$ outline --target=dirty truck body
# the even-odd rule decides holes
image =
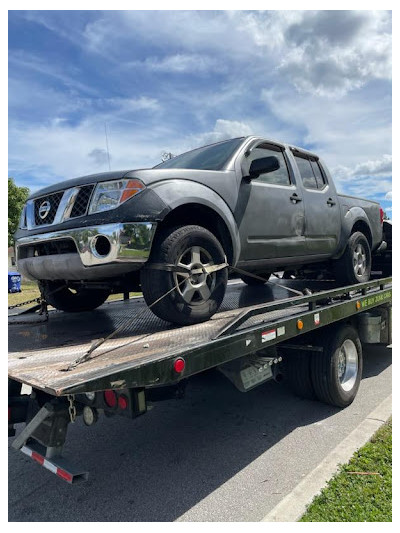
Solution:
[[[74,280],[90,285],[90,281],[101,281],[118,291],[137,288],[140,281],[137,273],[148,261],[157,235],[166,228],[183,225],[198,225],[210,231],[220,242],[229,264],[254,273],[270,273],[277,270],[296,270],[307,267],[320,269],[321,262],[331,265],[343,255],[352,233],[359,231],[366,237],[371,253],[378,248],[382,240],[382,226],[379,203],[338,194],[328,168],[318,156],[304,150],[258,137],[246,137],[227,141],[210,146],[215,151],[225,149],[222,164],[213,152],[209,160],[196,163],[194,156],[188,164],[195,168],[184,168],[186,153],[153,168],[91,175],[50,186],[32,195],[26,206],[16,238],[17,260],[19,271],[28,278],[39,280]],[[124,187],[131,187],[130,197],[115,208],[98,211],[97,201],[99,189],[121,179]],[[278,159],[279,169],[263,174],[252,174],[251,161],[272,158]]]

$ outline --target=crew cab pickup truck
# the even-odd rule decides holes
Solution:
[[[329,271],[340,281],[351,284],[368,281],[371,269],[371,254],[381,246],[383,213],[378,203],[337,193],[329,170],[317,155],[303,149],[258,137],[251,136],[232,139],[196,149],[168,160],[150,169],[116,171],[86,176],[53,185],[34,193],[29,199],[22,213],[20,227],[15,236],[18,270],[24,277],[37,280],[48,303],[63,311],[78,311],[94,309],[103,303],[111,292],[124,292],[141,288],[146,302],[156,315],[167,321],[183,325],[206,321],[217,311],[224,297],[228,278],[228,267],[240,269],[242,279],[249,284],[265,283],[272,272]]]

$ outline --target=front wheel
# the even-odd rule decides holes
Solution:
[[[227,268],[208,273],[207,268],[225,262],[225,254],[221,245],[214,235],[202,226],[191,225],[164,229],[157,237],[154,243],[148,266],[144,267],[141,272],[141,283],[144,298],[147,304],[156,315],[164,320],[181,325],[194,324],[208,320],[219,308],[224,298],[228,277]],[[169,268],[171,264],[174,268]]]
[[[103,304],[110,294],[110,291],[105,289],[88,289],[83,287],[73,290],[67,287],[63,281],[43,281],[38,283],[42,295],[48,304],[57,309],[68,312],[77,312],[93,310]]]

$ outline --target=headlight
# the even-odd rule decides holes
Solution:
[[[91,201],[89,210],[89,214],[100,212],[116,208],[128,199],[142,191],[145,187],[141,181],[134,179],[124,179],[120,180],[115,180],[106,182],[98,183]]]

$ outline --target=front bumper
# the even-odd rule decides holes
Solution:
[[[137,269],[146,262],[149,256],[157,224],[152,222],[135,222],[133,223],[115,223],[57,231],[22,237],[16,241],[17,268],[21,274],[31,279],[97,279],[105,277],[115,277],[122,273]],[[72,253],[50,254],[38,255],[39,245],[59,241],[72,241],[77,249]]]

